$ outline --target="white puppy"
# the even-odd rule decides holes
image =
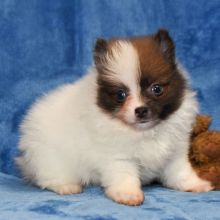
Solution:
[[[46,188],[61,194],[71,194],[81,192],[83,186],[92,183],[103,186],[107,195],[112,199],[117,202],[129,205],[139,205],[145,200],[140,184],[147,184],[155,180],[161,181],[162,185],[179,190],[199,192],[208,191],[212,189],[211,183],[199,178],[191,166],[188,157],[190,133],[197,111],[197,102],[194,94],[189,87],[183,74],[175,62],[175,51],[173,42],[166,30],[159,30],[155,35],[127,39],[97,40],[94,50],[94,57],[95,65],[86,76],[73,84],[65,85],[43,97],[35,103],[26,116],[21,126],[21,136],[19,146],[22,154],[17,160],[25,179],[42,188]]]

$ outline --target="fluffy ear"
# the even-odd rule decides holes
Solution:
[[[154,35],[154,39],[158,44],[160,47],[161,51],[164,55],[164,56],[167,60],[167,61],[171,63],[175,63],[175,46],[172,39],[169,34],[169,32],[165,29],[159,29],[157,33]]]
[[[96,41],[93,53],[94,61],[96,65],[97,66],[98,66],[104,63],[107,51],[108,46],[108,42],[105,40],[101,38],[98,38]]]

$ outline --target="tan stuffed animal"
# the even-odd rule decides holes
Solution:
[[[191,146],[189,154],[189,158],[191,163],[193,167],[196,171],[199,176],[203,179],[210,181],[215,189],[220,189],[220,131],[208,130],[212,120],[210,116],[198,115],[195,124],[194,124],[191,138]]]

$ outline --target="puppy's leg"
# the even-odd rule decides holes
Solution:
[[[57,170],[51,169],[50,171],[50,175],[45,176],[45,174],[39,172],[38,174],[38,178],[37,185],[44,189],[46,188],[47,189],[61,195],[77,194],[82,192],[82,187],[77,177],[74,174],[74,169],[72,173],[71,174],[71,170],[68,174],[68,168],[63,167],[58,173]]]
[[[193,169],[188,159],[188,155],[184,155],[176,157],[173,161],[172,159],[169,163],[165,168],[162,174],[162,181],[165,186],[179,190],[183,191],[192,192],[205,192],[209,191],[213,189],[211,183],[198,177],[196,173]]]
[[[70,184],[65,183],[67,184],[59,184],[55,182],[56,183],[52,184],[51,183],[45,187],[43,187],[41,184],[41,187],[45,188],[46,188],[51,191],[55,192],[60,195],[64,195],[77,194],[82,192],[82,186],[80,184],[68,183]]]
[[[45,151],[45,157],[42,157],[36,154],[35,153],[35,157],[30,158],[27,153],[20,157],[15,160],[21,169],[25,179],[43,189],[47,189],[55,192],[61,195],[65,195],[79,193],[82,191],[82,187],[77,176],[77,175],[72,166],[69,166],[69,163],[63,159],[63,160],[56,156],[51,154],[47,157],[47,151]]]
[[[144,194],[142,190],[141,189],[141,185],[140,180],[138,176],[138,172],[135,166],[134,165],[127,162],[123,162],[117,161],[118,162],[114,162],[109,166],[104,168],[102,175],[102,184],[105,188],[106,195],[115,201],[122,204],[129,205],[133,206],[142,204],[144,201]]]

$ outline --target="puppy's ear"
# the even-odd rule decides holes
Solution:
[[[108,42],[105,40],[101,38],[98,38],[96,41],[93,52],[94,61],[96,66],[99,66],[105,63],[106,57],[108,46]]]
[[[154,40],[156,41],[160,48],[164,56],[167,60],[167,61],[171,63],[175,63],[175,46],[173,41],[169,34],[169,32],[165,29],[159,29],[157,33],[154,36]]]

